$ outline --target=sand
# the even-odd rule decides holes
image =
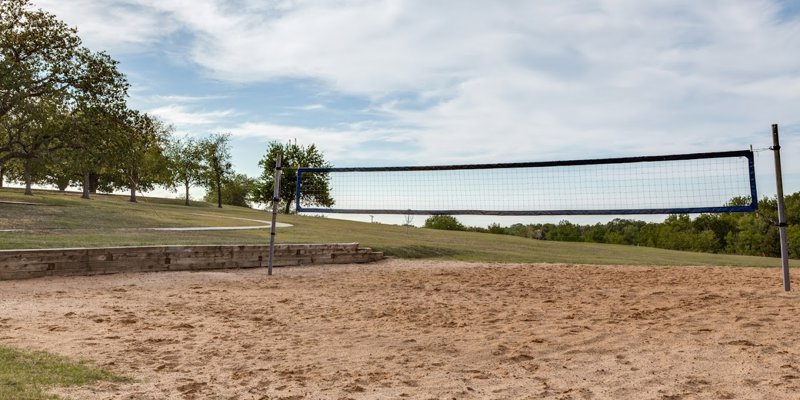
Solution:
[[[451,262],[389,260],[375,264],[281,268],[269,279],[263,269],[230,271],[135,274],[0,282],[0,344],[46,351],[80,359],[136,379],[134,383],[103,383],[89,388],[53,390],[78,399],[508,399],[800,399],[800,293],[783,293],[778,269],[478,264]]]

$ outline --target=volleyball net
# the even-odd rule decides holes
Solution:
[[[316,213],[438,215],[608,215],[749,212],[757,210],[757,196],[753,152],[749,150],[737,151],[619,158],[517,163],[396,167],[328,168],[298,168],[295,192],[295,204],[297,212]]]

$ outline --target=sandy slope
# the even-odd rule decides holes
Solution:
[[[688,268],[544,265],[497,265],[393,260],[371,265],[281,268],[269,279],[263,270],[194,273],[182,272],[0,282],[0,344],[44,350],[84,359],[139,380],[131,384],[106,384],[82,390],[60,391],[82,399],[249,399],[432,398],[683,399],[796,399],[800,394],[800,293],[783,294],[778,269]]]

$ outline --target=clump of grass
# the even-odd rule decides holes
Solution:
[[[116,375],[104,370],[90,367],[82,363],[74,362],[58,356],[43,352],[33,351],[23,351],[7,347],[0,346],[0,399],[51,400],[59,399],[58,396],[47,394],[45,390],[55,387],[80,386],[86,385],[101,381],[124,382],[130,379]]]

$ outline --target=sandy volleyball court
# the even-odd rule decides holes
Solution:
[[[783,293],[778,269],[630,267],[551,265],[500,265],[392,260],[370,265],[281,268],[269,279],[263,270],[138,274],[0,282],[0,344],[43,350],[82,359],[137,379],[131,384],[102,384],[94,388],[58,392],[82,399],[340,399],[408,398],[415,399],[475,398],[632,399],[797,399],[800,385],[800,293]]]

